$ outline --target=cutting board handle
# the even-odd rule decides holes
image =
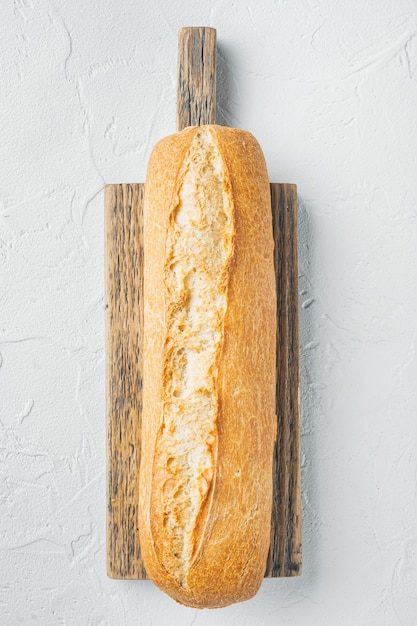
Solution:
[[[186,27],[179,30],[178,51],[177,106],[177,131],[189,126],[212,124],[216,122],[216,29],[209,27]]]

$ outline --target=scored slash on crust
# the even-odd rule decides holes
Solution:
[[[163,414],[155,448],[154,475],[155,483],[161,486],[163,495],[154,490],[154,502],[164,503],[155,507],[157,512],[152,521],[152,528],[166,537],[166,541],[160,543],[157,553],[161,563],[168,564],[178,583],[186,589],[188,570],[196,555],[201,534],[197,530],[204,528],[204,513],[213,490],[213,470],[217,439],[216,421],[218,412],[216,388],[217,359],[221,348],[221,334],[226,308],[227,274],[232,253],[233,215],[233,201],[224,183],[227,172],[213,134],[208,128],[202,128],[195,134],[179,175],[181,185],[169,216],[164,277],[167,308],[167,340],[165,345]]]

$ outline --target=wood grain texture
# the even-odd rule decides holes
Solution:
[[[287,577],[301,574],[301,555],[302,527],[300,458],[299,401],[299,347],[298,324],[298,270],[297,247],[297,185],[272,183],[270,186],[275,247],[275,266],[277,293],[277,328],[276,411],[278,422],[278,434],[274,452],[274,480],[270,551],[268,557],[265,577]]]
[[[141,558],[137,526],[138,486],[140,457],[141,397],[142,391],[141,364],[143,262],[142,219],[144,184],[121,185],[107,185],[105,198],[106,226],[106,340],[107,362],[107,551],[108,573],[110,577],[126,579],[145,579],[146,575]],[[297,279],[297,194],[295,185],[272,183],[271,188],[272,212],[275,246],[275,263],[278,298],[277,335],[277,400],[278,434],[274,455],[274,486],[270,549],[265,572],[266,577],[294,576],[301,573],[301,498],[299,408],[298,292]],[[214,28],[194,27],[179,30],[177,109],[177,130],[188,126],[216,123],[216,32]]]
[[[142,362],[141,345],[142,341],[143,237],[142,209],[144,184],[106,185],[105,196],[106,280],[105,316],[106,326],[106,350],[107,422],[107,561],[108,575],[113,578],[138,579],[146,576],[141,559],[137,521],[138,513],[138,486],[140,455],[140,428],[142,385]]]
[[[216,29],[207,27],[190,27],[180,29],[179,33],[178,56],[177,105],[177,130],[181,130],[187,126],[202,125],[215,123],[216,117]]]
[[[142,303],[143,270],[142,233],[143,184],[130,185],[107,185],[105,198],[106,226],[106,315],[108,464],[107,471],[108,483],[107,550],[108,571],[109,577],[127,579],[146,579],[146,574],[141,560],[137,523],[138,483],[140,454],[141,371]],[[271,184],[272,213],[275,244],[275,261],[278,298],[277,337],[277,399],[278,435],[274,457],[274,488],[271,530],[271,545],[265,573],[266,577],[294,576],[301,573],[301,495],[300,472],[298,323],[297,252],[297,203],[296,186],[287,184]]]

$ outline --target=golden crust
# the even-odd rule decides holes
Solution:
[[[168,535],[151,520],[156,516],[154,498],[163,489],[154,476],[155,449],[163,411],[165,350],[167,335],[167,302],[163,285],[169,223],[173,203],[181,183],[181,168],[194,137],[203,127],[190,127],[159,142],[152,151],[145,188],[144,236],[145,247],[144,308],[144,374],[139,528],[144,564],[150,579],[178,602],[193,607],[220,607],[248,599],[256,593],[262,581],[269,546],[272,493],[272,458],[276,427],[275,412],[275,360],[276,302],[271,211],[268,176],[261,149],[252,135],[245,131],[212,125],[208,127],[215,138],[227,175],[225,182],[233,201],[233,250],[227,273],[226,309],[223,322],[221,352],[217,362],[216,396],[217,400],[217,453],[214,458],[213,477],[210,495],[195,527],[195,536],[198,545],[187,571],[186,584],[181,582],[173,568],[157,556],[167,550]]]

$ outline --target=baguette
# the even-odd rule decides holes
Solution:
[[[253,136],[245,131],[213,125],[187,128],[158,142],[149,161],[145,190],[144,219],[144,348],[142,446],[140,477],[139,530],[144,563],[149,578],[179,603],[193,607],[221,607],[251,598],[258,590],[263,578],[270,541],[273,445],[276,436],[275,389],[276,299],[270,195],[267,171],[262,151]]]

